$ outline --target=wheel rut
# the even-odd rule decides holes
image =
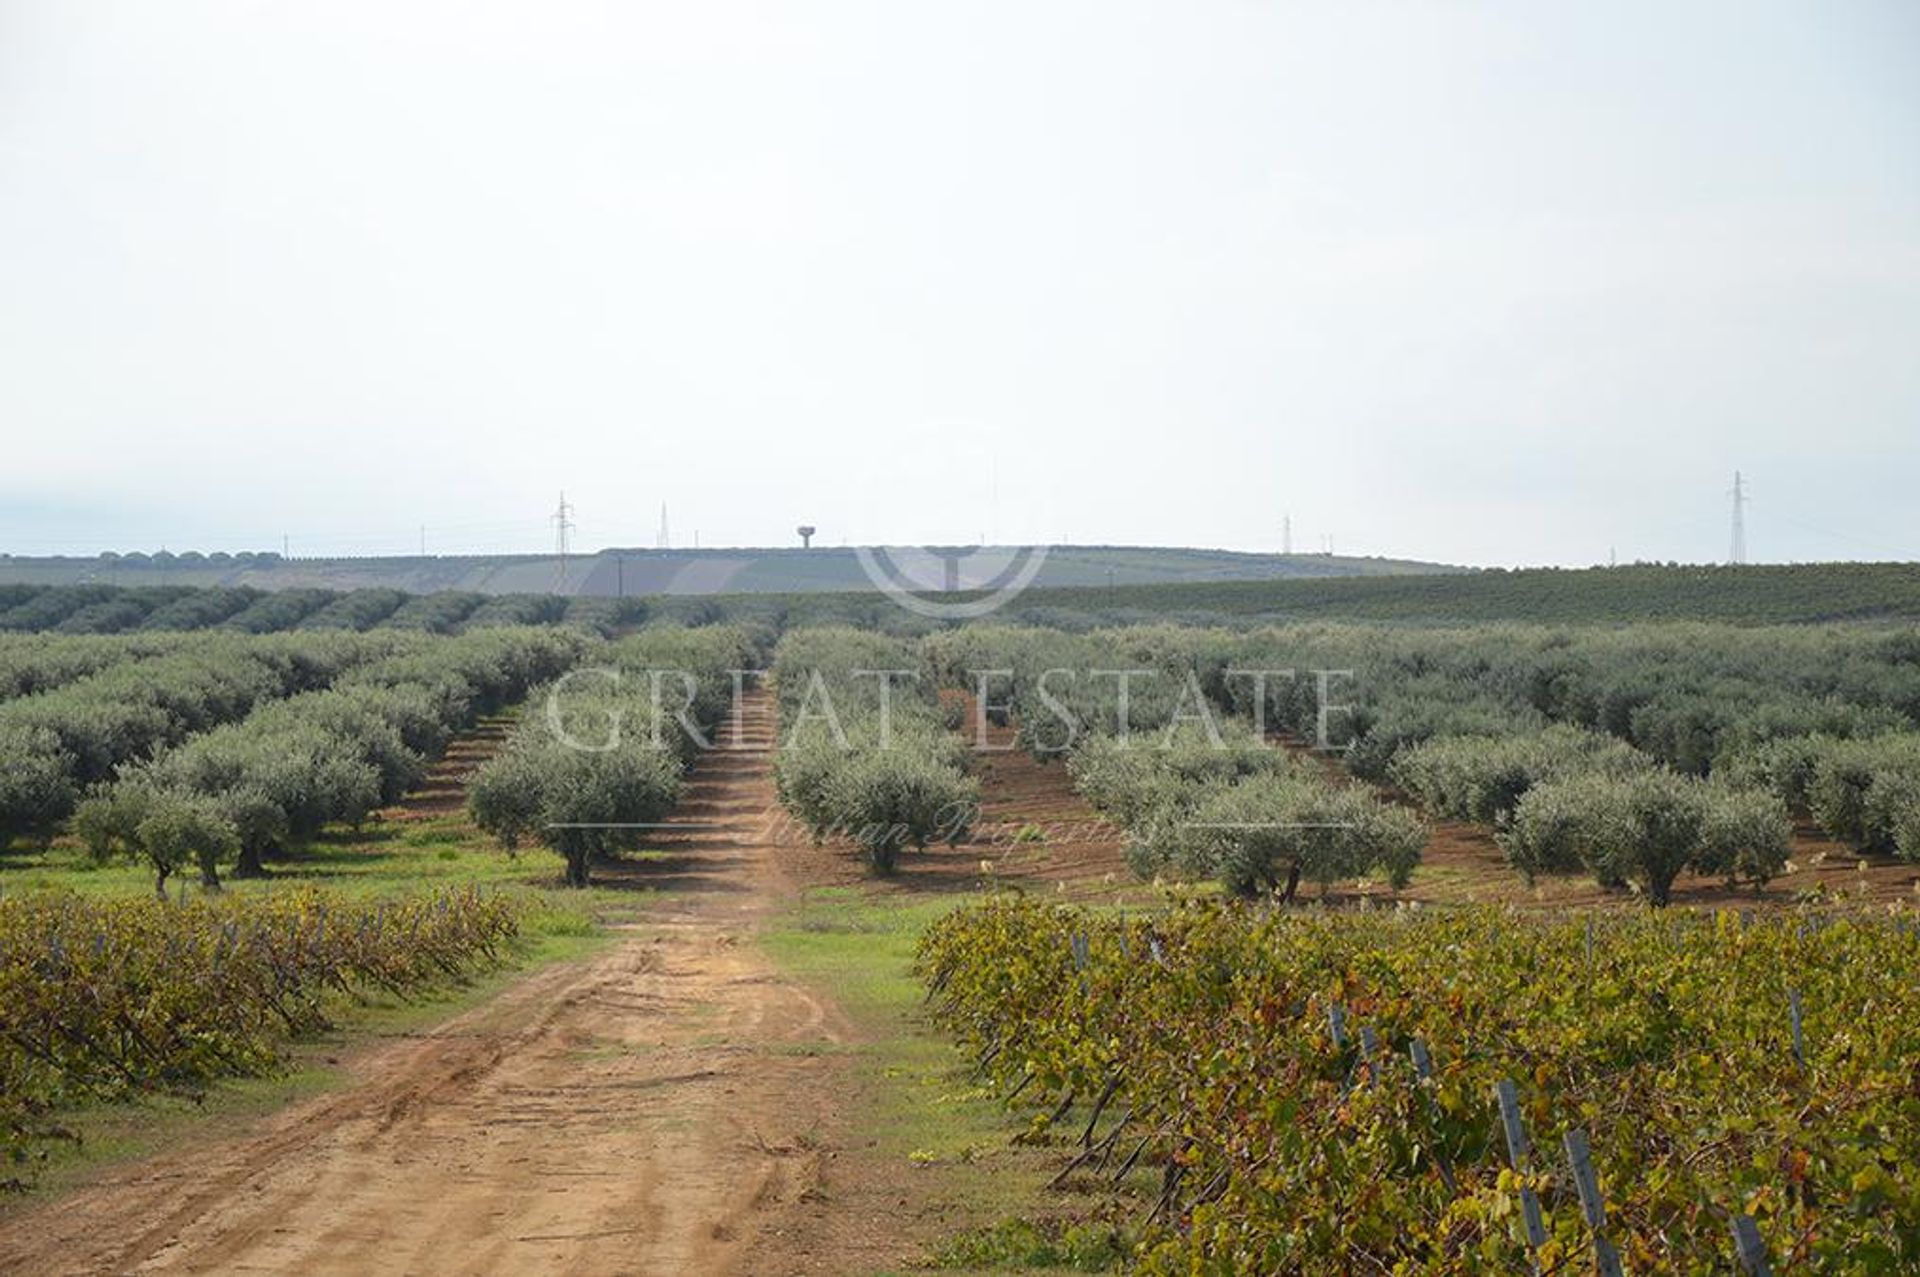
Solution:
[[[664,842],[692,884],[588,959],[539,969],[482,1004],[428,1031],[380,1044],[350,1060],[351,1084],[236,1129],[116,1169],[87,1186],[0,1223],[0,1272],[43,1273],[153,1272],[638,1274],[844,1272],[852,1256],[836,1251],[823,1181],[841,1119],[840,1051],[851,1029],[834,1005],[782,976],[750,941],[765,918],[798,890],[770,830],[772,705],[764,693],[745,700],[733,740],[700,760]]]

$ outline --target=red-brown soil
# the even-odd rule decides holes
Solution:
[[[426,779],[400,803],[376,814],[379,819],[399,823],[423,820],[459,809],[465,804],[467,787],[472,774],[495,755],[504,744],[511,727],[511,720],[503,716],[484,720],[474,728],[451,741],[442,756],[430,764]]]
[[[923,1252],[890,1224],[898,1176],[844,1153],[854,1098],[843,1044],[854,1032],[832,1002],[780,974],[749,940],[762,920],[800,889],[779,847],[762,840],[760,817],[772,799],[767,760],[771,709],[761,697],[744,714],[746,750],[711,754],[695,769],[688,802],[663,836],[676,861],[609,870],[675,892],[588,960],[551,964],[438,1028],[376,1044],[346,1061],[351,1084],[237,1129],[209,1132],[165,1153],[107,1171],[87,1187],[10,1217],[0,1229],[0,1272],[43,1274],[135,1272],[358,1274],[379,1273],[840,1273],[900,1264]]]

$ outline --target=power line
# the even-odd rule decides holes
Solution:
[[[573,508],[567,501],[562,490],[555,513],[551,516],[556,532],[556,547],[559,560],[558,576],[560,586],[565,587],[567,572],[567,562],[570,540],[570,533],[578,528],[571,518]]]

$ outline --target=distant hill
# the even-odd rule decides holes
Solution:
[[[875,589],[854,547],[815,548],[611,549],[562,561],[554,555],[283,558],[276,554],[181,554],[102,556],[97,558],[0,556],[0,584],[58,585],[63,584],[241,586],[267,590],[388,588],[416,594],[451,590],[496,594],[554,593],[563,595],[608,596],[845,592]],[[1410,560],[1313,554],[1280,555],[1204,549],[1112,546],[1051,546],[1031,583],[1036,588],[1135,586],[1338,577],[1457,573],[1471,569]],[[959,589],[979,587],[1017,551],[1010,547],[956,547],[953,552]]]

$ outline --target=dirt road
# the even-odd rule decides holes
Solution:
[[[682,852],[663,875],[679,889],[675,901],[587,961],[549,966],[438,1029],[373,1050],[353,1061],[350,1087],[301,1103],[247,1129],[117,1169],[99,1182],[0,1225],[0,1273],[162,1272],[348,1274],[842,1272],[860,1267],[821,1230],[820,1180],[836,1119],[836,1056],[807,1049],[837,1043],[848,1030],[836,1011],[775,972],[748,941],[755,926],[793,888],[777,849],[756,841],[772,794],[767,770],[771,706],[757,697],[741,716],[747,751],[711,753],[700,763],[668,841]]]

